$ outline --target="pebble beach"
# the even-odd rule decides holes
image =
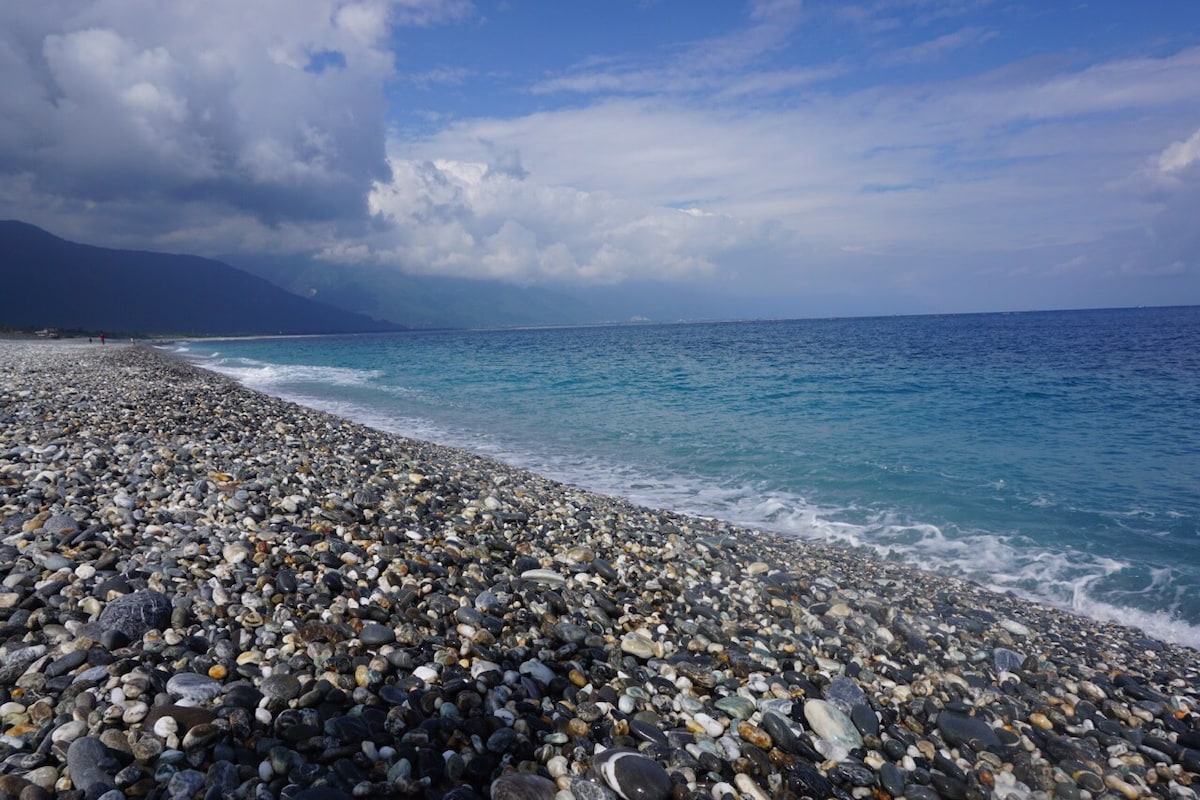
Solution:
[[[1200,653],[1140,633],[857,552],[638,506],[571,487],[459,450],[392,435],[258,393],[148,347],[3,339],[0,343],[0,798],[189,798],[615,800],[814,798],[1078,800],[1195,797],[1200,765]]]

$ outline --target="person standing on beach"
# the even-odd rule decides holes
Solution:
[[[102,331],[99,335],[99,338],[102,345],[106,343],[105,340],[105,335]]]

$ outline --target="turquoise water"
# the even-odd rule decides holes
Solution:
[[[1182,308],[453,332],[418,332],[379,336],[195,342],[178,346],[190,357],[256,388],[389,430],[484,453],[571,483],[654,506],[711,516],[807,538],[843,542],[1102,618],[1126,622],[1168,640],[1200,646],[1200,307]]]

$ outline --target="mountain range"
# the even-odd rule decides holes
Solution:
[[[49,327],[91,333],[185,336],[363,333],[418,328],[465,328],[602,323],[647,319],[665,321],[754,315],[748,303],[743,310],[736,296],[681,284],[647,281],[577,289],[519,286],[493,280],[414,275],[373,264],[343,265],[296,255],[227,255],[217,260],[195,256],[107,248],[67,241],[31,224],[0,220],[0,328],[21,329]]]
[[[0,326],[14,329],[47,328],[128,335],[254,335],[380,332],[401,329],[402,325],[365,316],[292,294],[259,277],[214,260],[193,256],[105,248],[66,241],[30,224],[17,221],[0,221]]]

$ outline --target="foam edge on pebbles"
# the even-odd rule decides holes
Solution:
[[[0,342],[0,797],[296,798],[405,797],[514,800],[849,797],[912,800],[1193,798],[1200,761],[1200,659],[1195,651],[1146,639],[1142,634],[857,553],[637,506],[572,488],[468,453],[383,433],[260,394],[147,348]]]

